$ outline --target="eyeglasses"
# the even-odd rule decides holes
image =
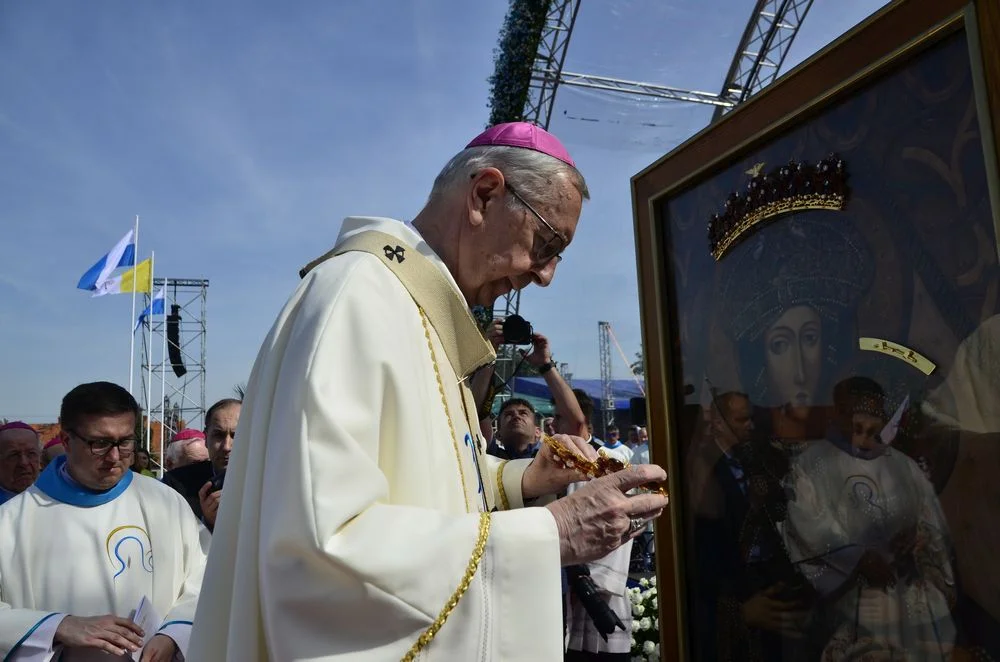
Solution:
[[[74,431],[68,430],[69,433],[88,445],[92,454],[100,457],[108,454],[112,448],[117,448],[121,456],[131,455],[134,451],[137,445],[137,440],[133,438],[119,439],[90,439],[82,436],[78,433]]]
[[[558,231],[537,211],[509,184],[505,184],[510,193],[535,216],[535,218],[545,226],[554,235],[536,252],[535,261],[539,264],[544,265],[555,259],[557,263],[562,259],[561,254],[565,249],[568,243],[565,237]]]

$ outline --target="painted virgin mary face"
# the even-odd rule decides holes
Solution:
[[[797,418],[804,418],[814,403],[821,374],[822,362],[822,324],[818,313],[809,306],[799,305],[788,309],[764,334],[766,364],[771,391],[777,396],[781,405],[789,407],[791,413]]]

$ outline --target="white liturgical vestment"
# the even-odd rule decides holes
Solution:
[[[521,477],[530,460],[501,461],[486,455],[467,382],[470,374],[495,359],[447,268],[412,228],[390,219],[347,218],[333,252],[311,265],[263,344],[251,375],[231,460],[191,645],[191,659],[200,662],[384,661],[389,660],[544,662],[562,659],[559,544],[555,520],[545,508],[522,508]]]
[[[120,659],[95,649],[68,649],[52,645],[56,629],[65,616],[98,616],[110,614],[130,619],[144,597],[160,620],[156,632],[172,637],[184,659],[199,593],[210,536],[177,492],[151,478],[129,471],[115,487],[104,493],[91,492],[75,483],[65,472],[66,457],[57,457],[30,488],[0,507],[0,659],[12,662],[84,662]]]

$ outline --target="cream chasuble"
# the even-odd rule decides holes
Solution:
[[[539,662],[562,659],[559,542],[554,520],[545,508],[523,508],[519,483],[529,460],[503,462],[486,455],[466,378],[494,358],[447,269],[415,231],[392,219],[346,219],[335,250],[311,266],[265,341],[253,369],[231,460],[191,646],[190,660],[245,662],[312,660],[491,660]]]

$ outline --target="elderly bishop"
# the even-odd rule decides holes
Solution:
[[[491,660],[541,662],[563,658],[560,566],[602,557],[625,542],[664,507],[666,498],[651,494],[625,496],[632,487],[665,477],[660,467],[644,466],[596,479],[566,498],[533,508],[534,500],[581,479],[546,446],[533,458],[504,461],[486,455],[469,378],[496,357],[468,309],[530,284],[548,285],[574,233],[588,187],[559,140],[532,124],[517,123],[491,127],[451,160],[437,178],[427,204],[411,224],[376,218],[347,218],[333,250],[304,269],[302,281],[264,342],[251,376],[223,496],[191,644],[191,659],[235,662],[361,660]],[[580,439],[564,436],[556,440],[591,458],[597,454]]]

